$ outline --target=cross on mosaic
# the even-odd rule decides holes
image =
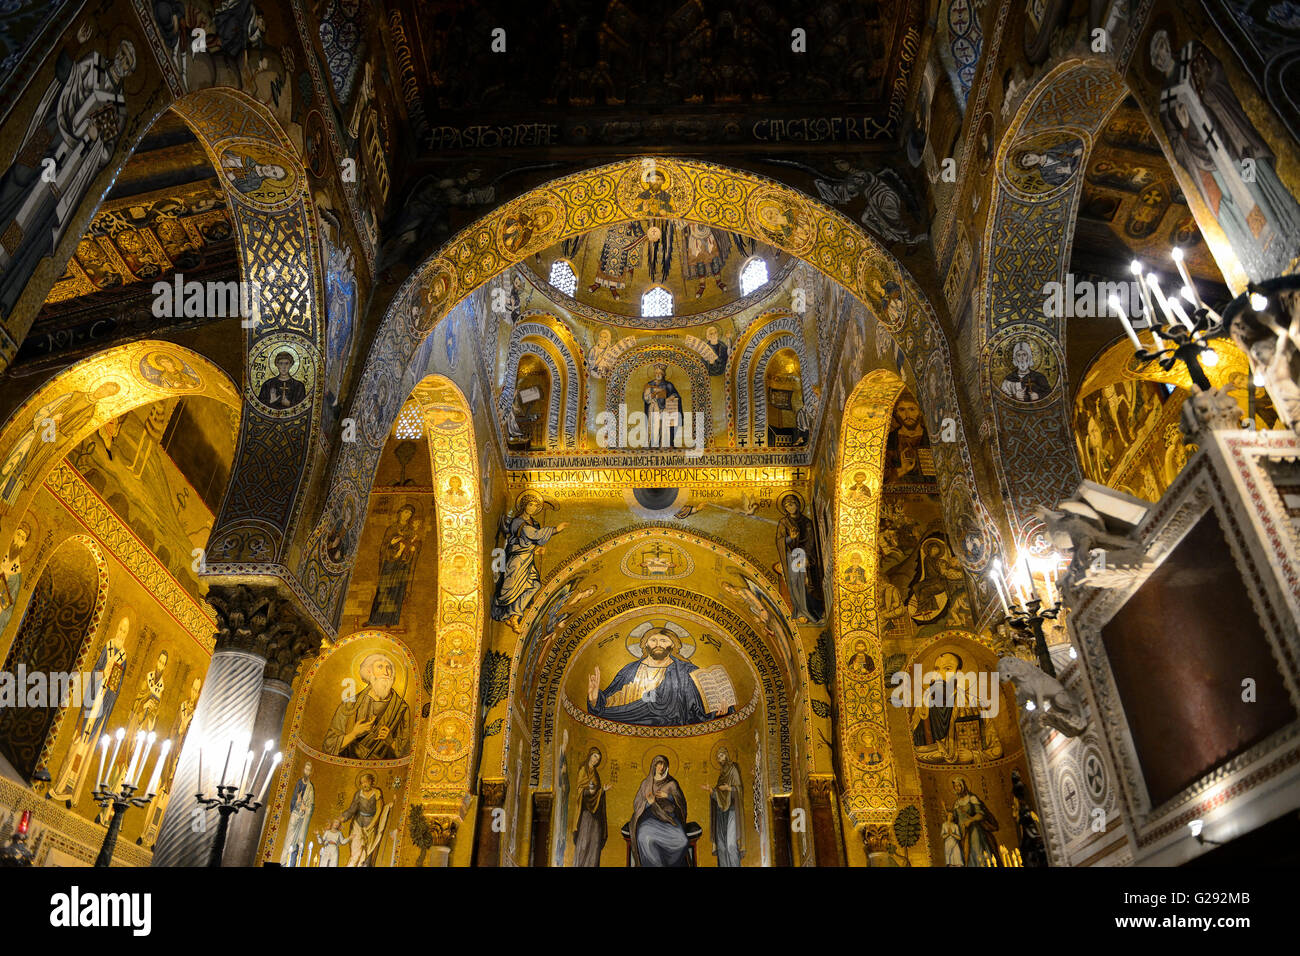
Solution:
[[[1300,862],[1300,114],[1300,17],[1294,4],[1235,0],[874,0],[868,3],[578,2],[532,5],[414,0],[14,0],[0,14],[0,862],[18,867],[256,868],[639,867],[1097,868]]]

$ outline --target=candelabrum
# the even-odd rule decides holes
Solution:
[[[1057,674],[1047,646],[1043,625],[1044,620],[1056,619],[1062,610],[1061,605],[1057,604],[1045,609],[1041,600],[1035,597],[1024,604],[1010,608],[1004,620],[1007,625],[1020,635],[1023,640],[1032,644],[1040,669],[1055,679]]]
[[[281,753],[275,752],[255,798],[253,790],[274,741],[267,740],[256,769],[250,774],[254,752],[249,749],[243,762],[242,775],[238,776],[238,764],[231,766],[234,742],[230,742],[221,774],[214,787],[215,796],[206,796],[203,769],[203,748],[198,751],[198,792],[194,795],[198,804],[206,809],[216,809],[219,815],[217,829],[207,863],[208,867],[221,867],[231,816],[243,810],[258,811],[264,804],[264,799],[271,780],[282,759]]]
[[[151,777],[143,795],[137,795],[147,759],[156,739],[156,733],[140,731],[136,734],[134,746],[126,767],[119,777],[117,773],[117,758],[126,732],[120,727],[112,738],[106,733],[101,739],[99,773],[91,798],[103,808],[113,807],[107,831],[94,867],[109,867],[128,807],[144,807],[153,800],[171,744],[170,740],[165,741],[159,751]],[[110,740],[115,740],[111,759],[105,761]]]
[[[1119,316],[1139,360],[1144,363],[1153,361],[1168,372],[1178,361],[1183,363],[1193,384],[1200,390],[1207,391],[1213,388],[1202,366],[1214,366],[1219,361],[1209,341],[1227,335],[1227,326],[1223,317],[1202,301],[1184,264],[1182,250],[1175,247],[1172,257],[1184,283],[1179,296],[1164,296],[1156,273],[1145,272],[1141,261],[1133,260],[1132,271],[1140,290],[1146,321],[1144,328],[1151,332],[1153,342],[1151,346],[1144,344],[1116,296],[1110,296],[1109,305]]]
[[[1004,612],[1003,622],[1026,642],[1032,644],[1040,668],[1055,679],[1056,671],[1049,652],[1043,627],[1044,621],[1056,619],[1063,609],[1057,588],[1057,581],[1060,556],[1054,553],[1038,561],[1043,586],[1040,594],[1028,557],[1012,564],[1012,568],[1023,569],[1023,579],[1016,573],[1004,577],[1001,560],[995,560],[990,575]]]

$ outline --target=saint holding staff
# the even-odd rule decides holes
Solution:
[[[502,519],[498,532],[498,540],[505,539],[505,565],[500,575],[491,608],[492,620],[503,621],[516,632],[520,631],[522,616],[541,587],[541,579],[535,563],[535,555],[552,537],[567,528],[567,522],[561,522],[552,527],[543,526],[536,517],[547,507],[555,507],[533,492],[525,492],[519,496],[514,511]]]

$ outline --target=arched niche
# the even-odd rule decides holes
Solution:
[[[630,588],[598,602],[538,655],[531,687],[514,706],[527,709],[529,731],[517,734],[506,753],[507,775],[534,766],[535,770],[512,781],[517,824],[523,821],[524,798],[536,785],[552,790],[557,801],[547,858],[573,865],[576,846],[568,832],[579,816],[575,775],[590,746],[599,747],[619,783],[610,792],[609,841],[601,858],[604,865],[622,865],[627,847],[618,832],[628,817],[637,786],[645,776],[648,756],[664,752],[685,792],[693,823],[703,820],[696,864],[708,866],[708,799],[698,796],[702,785],[713,785],[717,776],[717,748],[726,745],[743,771],[746,788],[744,830],[751,853],[745,864],[760,865],[771,862],[769,797],[794,787],[794,753],[802,748],[792,738],[792,722],[800,711],[786,670],[789,664],[740,612],[685,587],[665,584]],[[629,714],[621,699],[637,697],[634,675],[644,652],[638,640],[662,628],[679,638],[673,656],[700,669],[694,673],[711,681],[715,695],[721,685],[732,702],[709,711],[718,698],[697,694],[688,677],[662,685],[656,715]],[[610,706],[592,714],[588,699],[590,680],[614,690],[600,698]],[[518,858],[519,846],[506,848]],[[682,720],[675,724],[649,722]]]
[[[581,413],[585,403],[585,377],[581,351],[568,326],[553,315],[530,311],[512,326],[498,405],[499,413],[504,423],[503,435],[508,451],[518,452],[577,447]],[[540,388],[545,394],[533,395],[526,401],[521,394],[521,377],[533,376],[526,389]]]
[[[696,609],[643,603],[635,596],[584,639],[567,662],[550,736],[554,743],[554,817],[548,857],[557,865],[577,865],[580,858],[590,859],[595,851],[582,820],[581,767],[593,747],[601,750],[611,788],[605,795],[609,838],[599,858],[601,865],[626,865],[628,842],[621,837],[621,828],[631,817],[636,794],[655,755],[668,757],[670,774],[679,782],[687,809],[687,824],[698,824],[702,834],[696,846],[696,865],[716,863],[710,841],[730,836],[714,833],[710,814],[712,795],[702,791],[715,785],[721,769],[718,751],[725,748],[740,774],[741,789],[729,795],[740,811],[736,839],[743,864],[761,865],[771,860],[767,797],[782,786],[778,779],[768,783],[766,732],[770,723],[784,724],[786,715],[772,713],[759,685],[769,668],[753,661],[752,636],[733,634],[734,625]],[[712,713],[701,703],[698,722],[667,727],[596,716],[587,712],[588,680],[611,686],[641,667],[638,659],[649,654],[641,645],[652,635],[665,634],[681,642],[675,654],[708,675],[712,686],[725,686],[734,697],[733,704]],[[670,676],[657,687],[658,717],[680,709],[692,688]],[[625,696],[637,696],[636,677],[621,685]],[[650,708],[639,701],[632,708]],[[620,699],[618,690],[607,699]]]
[[[544,450],[558,439],[558,427],[560,390],[557,383],[553,385],[559,374],[548,353],[528,350],[519,358],[512,390],[513,399],[507,412],[506,425],[506,446],[512,452]]]
[[[797,447],[807,443],[809,431],[807,420],[801,413],[804,409],[801,370],[798,354],[791,348],[783,348],[775,352],[767,362],[763,375],[763,396],[765,428],[765,445],[776,448]]]
[[[1019,726],[1016,698],[1013,687],[1000,681],[997,655],[965,629],[950,629],[937,634],[897,663],[891,697],[900,703],[891,707],[891,722],[903,730],[919,776],[923,818],[914,852],[934,866],[1022,866],[1019,814],[1013,807],[1013,771],[1026,784],[1030,778]]]
[[[406,859],[410,838],[406,820],[412,783],[411,768],[423,744],[428,692],[415,657],[404,642],[382,630],[366,629],[343,638],[310,665],[290,703],[284,765],[268,805],[260,858],[286,866],[395,866]]]
[[[798,371],[799,387],[791,397],[791,405],[813,407],[817,403],[813,391],[817,380],[816,359],[807,352],[804,336],[804,319],[802,315],[783,310],[762,316],[750,325],[737,341],[734,361],[729,364],[730,393],[734,401],[734,425],[736,442],[744,447],[768,446],[772,437],[769,433],[767,384],[770,369],[774,374],[782,367],[772,365],[773,357],[783,350],[793,352]]]
[[[546,847],[531,846],[528,835],[502,842],[503,859],[552,859],[563,843],[566,865],[573,864],[573,836],[560,840],[562,771],[567,764],[572,802],[583,756],[577,752],[579,732],[606,740],[606,777],[614,755],[635,742],[677,744],[688,738],[692,754],[710,740],[733,739],[763,711],[759,767],[766,783],[756,790],[754,761],[745,757],[746,794],[763,793],[756,811],[751,796],[746,796],[746,813],[765,821],[771,796],[802,791],[813,764],[814,714],[824,714],[830,688],[822,670],[812,668],[789,611],[768,571],[724,541],[672,525],[655,525],[610,534],[594,542],[551,574],[525,613],[521,639],[500,645],[509,651],[490,650],[489,657],[503,659],[493,669],[501,678],[484,702],[485,737],[492,743],[484,758],[493,765],[483,775],[503,780],[506,814],[525,821],[531,793],[551,794],[552,821]],[[626,727],[586,712],[585,692],[591,660],[602,659],[602,687],[614,678],[611,633],[623,635],[656,615],[680,622],[702,649],[689,659],[705,667],[706,659],[751,676],[735,680],[742,712],[680,728]],[[628,816],[622,803],[610,807],[610,865],[623,865],[625,846],[618,831]],[[765,844],[755,839],[745,863],[771,862],[771,829],[762,822]],[[690,760],[690,789],[705,803],[701,765],[694,756]],[[706,819],[699,863],[709,865],[708,823]],[[574,806],[568,804],[568,832],[577,824]],[[623,645],[618,667],[633,661]],[[571,746],[561,746],[567,730]],[[746,742],[745,754],[758,752]]]
[[[9,685],[5,696],[17,695],[0,708],[0,740],[6,760],[22,778],[30,781],[37,769],[44,766],[59,713],[66,707],[83,702],[91,688],[84,687],[76,665],[99,628],[107,597],[108,576],[103,554],[90,537],[76,536],[63,541],[50,557],[28,595],[19,626],[0,670]],[[27,674],[37,678],[33,683],[26,680]]]

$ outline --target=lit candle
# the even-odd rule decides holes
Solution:
[[[1176,297],[1169,297],[1167,301],[1171,309],[1176,313],[1180,320],[1189,331],[1194,331],[1194,322],[1192,318],[1188,316],[1181,303]]]
[[[993,582],[1005,615],[1010,615],[1010,610],[1009,603],[1003,592],[1001,584],[995,572],[990,572],[990,577]]]
[[[125,732],[124,728],[119,728],[115,735],[115,744],[108,765],[109,776],[111,776],[114,766],[115,768],[117,758]],[[109,782],[106,777],[105,783]]]
[[[141,754],[143,748],[146,735],[144,731],[138,731],[132,749],[131,757],[128,763],[127,771],[123,778],[123,782],[133,785],[136,765]]]
[[[245,756],[243,773],[236,793],[243,793],[249,781],[249,771],[251,768],[253,756],[253,750],[248,750]]]
[[[103,734],[100,740],[100,750],[99,771],[95,789],[102,790],[105,779],[105,764],[108,746],[110,739],[109,734]]]
[[[269,739],[265,743],[264,748],[252,777],[249,781],[249,788],[247,792],[251,794],[258,778],[267,755],[273,745],[273,741]]]
[[[198,749],[197,787],[196,791],[201,797],[205,791],[204,786],[203,763],[203,749],[201,745]]]
[[[1139,350],[1143,348],[1137,335],[1119,301],[1118,297],[1112,294],[1109,298],[1109,305],[1118,315],[1124,327],[1126,334],[1135,348]]]
[[[163,742],[161,747],[155,764],[154,769],[145,792],[148,797],[152,797],[157,791],[162,769],[165,763],[171,748],[171,741],[168,739]]]
[[[229,767],[230,759],[233,749],[233,739],[228,745],[228,750],[225,762],[218,783],[218,790],[226,785],[227,771]]]
[[[138,788],[140,780],[144,774],[144,769],[149,755],[156,740],[156,733],[151,731],[146,738],[144,748],[136,767],[136,771],[134,776],[131,781],[132,785]]]
[[[1185,289],[1190,289],[1193,297],[1191,300],[1199,309],[1202,304],[1184,261],[1184,255],[1183,250],[1179,247],[1174,247],[1171,252],[1171,256],[1183,281]]]
[[[1143,303],[1145,317],[1159,347],[1160,341],[1159,336],[1154,332],[1158,322],[1147,286],[1142,280],[1143,276],[1143,267],[1140,261],[1135,259],[1131,264],[1131,270],[1136,279]]]
[[[1168,325],[1172,326],[1176,320],[1160,287],[1159,280],[1155,273],[1148,273],[1144,277],[1151,290],[1151,293],[1164,316]]]
[[[271,765],[263,782],[261,790],[256,800],[257,803],[262,803],[269,787],[269,783],[282,759],[282,755],[278,752],[274,756]]]

